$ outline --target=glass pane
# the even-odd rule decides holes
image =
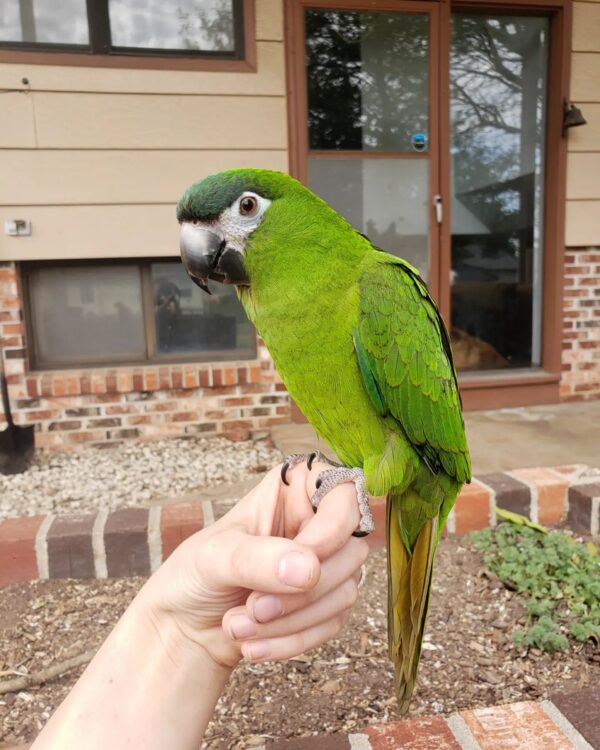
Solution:
[[[376,13],[341,11],[327,11],[308,9],[305,14],[310,148],[316,150],[328,149],[398,151],[426,150],[428,125],[428,15],[411,13]]]
[[[99,266],[36,269],[29,275],[30,302],[37,360],[39,364],[75,364],[87,362],[144,359],[146,354],[142,307],[142,298],[140,272],[136,266]]]
[[[85,45],[89,43],[86,0],[63,0],[59,3],[51,2],[47,0],[0,0],[0,41],[57,44]]]
[[[165,262],[152,264],[152,274],[157,350],[158,354],[187,354],[207,352],[244,356],[254,356],[256,349],[256,333],[247,318],[233,287],[215,283],[211,285],[211,297],[199,289],[191,280],[180,262]]]
[[[429,170],[428,160],[414,159],[339,159],[309,158],[309,186],[378,247],[406,259],[420,270],[423,278],[427,279],[429,263],[428,244],[428,216]]]
[[[159,49],[208,51],[235,51],[235,44],[233,9],[232,0],[179,0],[175,5],[161,0],[109,0],[109,7],[112,45],[116,47],[125,47]]]
[[[540,365],[541,352],[542,242],[546,85],[548,54],[548,18],[454,14],[452,21],[451,77],[452,161],[452,322],[455,355],[458,368],[479,370]]]

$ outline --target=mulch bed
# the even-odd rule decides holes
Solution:
[[[573,643],[569,652],[551,655],[537,651],[521,652],[512,644],[511,635],[525,613],[516,594],[485,573],[480,556],[456,540],[442,540],[417,692],[412,704],[411,715],[439,713],[524,699],[539,699],[560,691],[580,688],[600,680],[600,651],[591,643],[583,646]],[[271,736],[279,738],[339,731],[355,731],[368,724],[398,719],[391,665],[387,657],[385,552],[379,550],[369,558],[367,580],[349,624],[339,638],[299,658],[282,664],[244,665],[235,672],[218,706],[204,745],[207,749],[255,747]],[[0,590],[0,673],[21,667],[33,672],[99,645],[143,582],[142,578],[105,581],[50,581],[14,585]],[[80,674],[81,668],[40,687],[0,696],[0,742],[10,744],[32,740]]]

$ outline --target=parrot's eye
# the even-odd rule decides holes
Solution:
[[[199,219],[191,219],[190,223],[194,226],[198,226],[201,223]]]
[[[244,196],[240,201],[239,206],[239,210],[241,215],[246,216],[253,216],[256,212],[258,208],[258,201],[256,197],[252,196]]]

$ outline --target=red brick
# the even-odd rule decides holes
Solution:
[[[225,385],[235,385],[237,382],[237,371],[230,367],[226,367],[224,371],[224,377]]]
[[[204,369],[199,372],[199,380],[200,386],[205,387],[210,387],[212,384],[211,371]]]
[[[154,371],[147,371],[144,376],[144,390],[153,391],[158,390],[159,382],[158,373]]]
[[[173,388],[181,388],[183,385],[183,371],[179,368],[173,368],[171,374]]]
[[[203,528],[203,518],[202,505],[198,503],[178,503],[164,506],[161,511],[161,523],[162,555],[164,561],[182,541]]]
[[[191,422],[198,421],[200,418],[199,412],[194,411],[175,412],[171,417],[172,422]]]
[[[411,720],[400,721],[369,727],[365,730],[370,739],[373,750],[420,750],[460,750],[460,747],[443,718],[439,717],[425,717]]]
[[[117,391],[122,393],[131,392],[133,389],[133,372],[119,371],[117,374]]]
[[[474,479],[470,484],[464,485],[458,497],[454,508],[455,524],[455,533],[460,535],[468,533],[473,530],[477,530],[488,527],[490,522],[490,508],[491,492],[486,488],[481,485]]]
[[[215,386],[220,386],[224,385],[224,382],[222,370],[214,368],[212,372],[212,376],[213,382]]]
[[[471,731],[482,750],[505,750],[512,748],[523,750],[575,750],[572,744],[537,704],[530,702],[521,702],[507,705],[460,712],[462,717]]]
[[[39,384],[37,379],[32,377],[28,377],[26,381],[27,385],[27,392],[30,397],[36,397],[40,396]]]
[[[161,367],[158,372],[159,378],[159,388],[163,390],[169,389],[172,387],[171,378],[171,373],[169,367]]]
[[[549,468],[531,468],[512,471],[513,475],[535,487],[537,491],[538,519],[539,523],[551,525],[558,524],[565,518],[567,510],[567,492],[570,484]]]
[[[10,518],[0,522],[0,586],[20,581],[35,580],[38,576],[38,571],[35,547],[35,539],[38,531],[44,519],[42,515],[32,517]]]
[[[106,377],[106,386],[107,392],[112,394],[118,392],[118,383],[117,374],[114,372],[109,372]]]

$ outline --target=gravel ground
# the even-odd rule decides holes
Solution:
[[[22,475],[0,476],[0,517],[56,513],[85,512],[105,508],[145,505],[195,490],[228,482],[236,482],[261,472],[282,460],[281,453],[265,441],[232,442],[224,438],[188,438],[127,445],[99,450],[91,449],[78,453],[56,453],[38,452],[32,465]]]
[[[550,655],[536,651],[518,652],[510,636],[524,616],[518,596],[484,573],[480,555],[455,540],[441,540],[435,582],[418,686],[410,714],[448,714],[458,709],[545,697],[558,691],[575,689],[600,680],[600,653],[595,645],[572,645],[569,653]],[[384,551],[370,555],[367,580],[349,624],[337,640],[286,663],[241,666],[234,674],[217,708],[203,747],[240,750],[264,743],[265,737],[287,737],[350,730],[398,718],[392,683],[392,669],[386,653],[385,613],[386,579]],[[114,581],[52,581],[17,584],[0,591],[0,672],[37,670],[98,645],[141,585],[142,579],[123,579]],[[66,694],[81,669],[41,687],[0,696],[0,740],[8,743],[31,740]]]

